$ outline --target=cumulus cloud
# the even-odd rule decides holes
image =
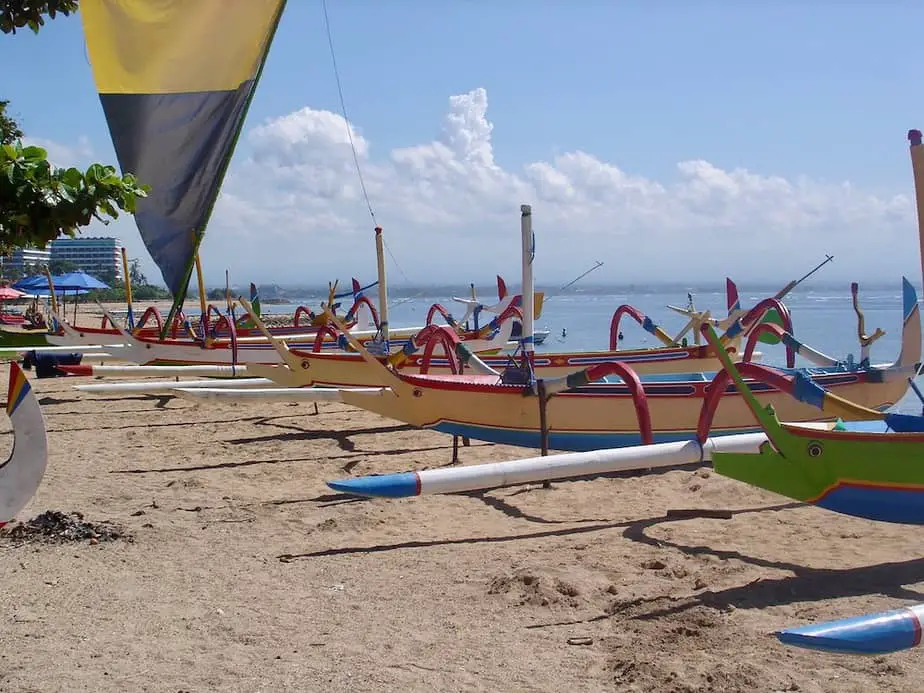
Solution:
[[[49,139],[30,137],[26,136],[23,140],[24,145],[41,147],[46,150],[48,159],[53,165],[61,167],[82,167],[94,154],[93,148],[88,137],[81,135],[75,145],[63,144]]]
[[[241,280],[322,283],[335,277],[372,277],[375,267],[372,226],[350,144],[351,136],[368,195],[399,267],[389,260],[390,279],[401,282],[489,281],[497,271],[515,279],[519,270],[519,204],[532,203],[537,241],[536,272],[539,281],[569,280],[598,259],[608,264],[595,280],[622,281],[719,279],[729,273],[742,279],[786,280],[799,275],[827,251],[837,256],[836,268],[825,272],[830,277],[897,279],[897,274],[918,272],[914,209],[909,195],[882,196],[862,190],[848,183],[786,177],[744,169],[724,170],[704,159],[678,162],[673,181],[652,180],[584,151],[571,151],[508,170],[495,161],[493,139],[516,123],[495,126],[488,118],[488,94],[481,88],[450,97],[441,128],[435,125],[433,139],[411,146],[378,152],[357,126],[350,130],[341,115],[308,107],[254,125],[245,132],[206,236],[202,260],[215,280],[226,266]]]

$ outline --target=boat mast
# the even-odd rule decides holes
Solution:
[[[380,322],[379,330],[384,349],[384,355],[390,354],[389,335],[388,312],[388,300],[387,291],[386,270],[384,254],[384,243],[382,235],[382,227],[376,225],[375,230],[375,237],[377,261],[378,287]]]
[[[924,282],[924,146],[922,146],[922,134],[920,130],[912,129],[908,131],[907,137],[910,144],[910,153],[914,183],[919,237],[919,243],[922,280]],[[915,377],[920,376],[924,365],[924,360],[914,374],[908,378],[910,386],[920,400],[924,404],[924,395],[915,383]]]
[[[520,341],[524,356],[525,365],[528,369],[532,380],[534,357],[534,305],[533,262],[535,249],[534,236],[532,228],[531,205],[523,204],[521,208],[522,275],[522,312],[523,320],[521,337]]]

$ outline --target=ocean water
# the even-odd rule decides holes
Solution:
[[[690,287],[670,286],[631,287],[607,287],[603,286],[557,293],[548,290],[541,315],[536,322],[536,329],[549,329],[550,335],[537,351],[588,351],[608,349],[610,324],[613,313],[620,304],[632,304],[673,336],[682,328],[687,320],[667,308],[667,303],[685,308]],[[832,357],[843,359],[852,353],[858,360],[860,349],[857,334],[857,319],[853,310],[849,284],[802,285],[784,299],[792,317],[795,336],[804,343]],[[860,306],[865,316],[865,331],[870,334],[878,327],[887,332],[871,348],[873,363],[892,363],[900,351],[902,320],[901,286],[897,281],[894,286],[878,284],[860,287]],[[392,327],[423,326],[431,303],[441,303],[458,319],[465,313],[465,306],[452,301],[451,297],[466,294],[449,288],[427,290],[391,290],[389,316]],[[691,287],[697,310],[711,310],[714,317],[724,317],[727,313],[724,286]],[[619,326],[625,337],[619,348],[658,346],[658,341],[646,332],[630,317],[624,316]],[[778,290],[778,286],[747,286],[739,283],[738,291],[743,308],[747,309]],[[785,366],[785,351],[782,346],[761,344],[762,363]],[[921,402],[910,390],[897,407],[903,411],[921,413]],[[298,303],[263,305],[265,313],[293,313]],[[326,295],[312,292],[299,301],[315,310]],[[477,293],[484,303],[493,303],[496,293],[485,287]],[[796,365],[811,365],[800,358]],[[350,301],[343,299],[343,312]],[[377,306],[377,297],[368,295]]]

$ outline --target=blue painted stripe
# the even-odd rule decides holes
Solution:
[[[924,416],[913,415],[897,413],[890,413],[886,415],[885,422],[887,426],[896,432],[905,433],[917,433],[924,432]]]
[[[902,279],[903,297],[903,318],[906,323],[913,311],[917,306],[917,296],[914,288],[907,278],[903,277]]]
[[[843,514],[885,522],[918,525],[924,524],[924,490],[919,490],[899,488],[845,485],[833,489],[815,503],[819,507]]]
[[[735,321],[728,329],[725,334],[728,339],[732,339],[736,337],[743,332],[743,328],[740,319]]]
[[[640,434],[636,431],[614,432],[586,431],[559,431],[551,430],[549,440],[549,447],[554,450],[574,452],[583,452],[603,449],[635,446],[643,444]],[[541,436],[539,430],[525,430],[507,429],[455,422],[443,421],[429,428],[448,434],[463,436],[482,441],[514,446],[537,449],[541,447]],[[654,433],[654,443],[686,441],[693,440],[693,431],[662,431]],[[719,436],[760,431],[760,427],[753,427],[726,431],[711,432],[709,436]]]
[[[835,653],[873,655],[886,654],[918,646],[920,629],[917,618],[908,608],[803,626],[778,632],[777,637],[782,643],[797,647]]]
[[[326,482],[328,486],[334,490],[355,495],[394,498],[417,496],[419,487],[418,477],[415,472],[406,472],[377,476],[369,476],[343,480]]]
[[[819,409],[823,409],[826,390],[810,378],[806,373],[800,372],[796,372],[793,377],[793,396],[800,401],[815,407]]]

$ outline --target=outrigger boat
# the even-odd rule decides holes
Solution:
[[[690,306],[685,309],[668,306],[689,318],[687,324],[673,337],[644,313],[629,304],[618,305],[610,321],[609,351],[545,352],[531,355],[531,369],[545,377],[561,377],[582,369],[618,361],[628,364],[639,374],[669,374],[716,370],[719,362],[712,347],[700,344],[698,327],[707,322],[724,331],[720,340],[725,350],[737,357],[757,362],[763,355],[755,349],[758,343],[776,344],[780,339],[761,327],[769,322],[783,326],[789,335],[793,332],[790,312],[781,299],[834,258],[828,257],[800,279],[791,281],[775,295],[759,302],[749,310],[742,310],[735,283],[726,278],[728,316],[720,321]],[[472,299],[452,298],[468,307],[466,313],[458,322],[441,304],[433,304],[428,314],[426,327],[401,345],[390,340],[400,336],[386,331],[378,336],[389,343],[388,356],[381,347],[376,351],[379,362],[408,374],[439,374],[456,373],[466,365],[483,374],[496,374],[511,365],[510,354],[492,354],[486,350],[479,352],[468,343],[458,344],[467,336],[463,329],[471,316],[475,321],[474,334],[485,332],[476,322],[481,311],[499,314],[487,327],[492,330],[513,309],[522,307],[522,296],[511,297],[502,278],[497,276],[499,303],[494,306],[485,306]],[[331,333],[338,335],[340,349],[323,352],[317,343],[309,351],[264,326],[257,311],[243,299],[238,298],[251,320],[275,346],[285,367],[258,368],[252,372],[286,387],[334,386],[357,387],[379,384],[380,377],[345,334],[347,325],[340,326],[335,316],[330,317]],[[661,347],[619,350],[620,326],[624,317],[631,318],[662,343]],[[791,341],[785,343],[787,366],[793,368],[799,345]],[[380,256],[378,284],[383,293],[386,282],[380,247],[376,244]],[[539,314],[544,296],[537,294],[532,302],[534,316]],[[442,330],[432,320],[437,313],[444,317],[450,330]],[[688,346],[685,334],[694,330],[695,344]],[[816,353],[824,366],[838,363]],[[523,314],[518,312],[514,330],[523,325]],[[374,339],[364,343],[366,347],[374,346]],[[741,348],[744,340],[749,340],[746,349]],[[475,352],[480,358],[470,359]]]
[[[157,340],[165,333],[172,339],[201,342],[203,333],[213,340],[229,340],[233,336],[240,338],[257,337],[264,340],[262,333],[250,325],[247,314],[237,317],[233,315],[233,303],[224,314],[215,304],[206,305],[198,324],[194,326],[182,311],[177,313],[168,329],[157,306],[148,307],[136,323],[130,316],[125,328],[135,337]],[[52,313],[54,320],[46,339],[49,344],[60,346],[95,345],[101,346],[122,343],[123,326],[115,323],[111,314],[104,314],[98,327],[68,323],[53,306]],[[353,303],[342,319],[351,329],[363,324],[374,325],[379,321],[377,311],[364,292],[376,283],[363,287],[354,277],[352,291],[336,294],[337,282],[329,284],[329,293],[326,305],[340,306],[335,300],[352,296]],[[300,304],[291,317],[291,325],[273,325],[269,330],[275,335],[284,335],[303,340],[312,339],[326,322],[326,317],[317,314],[306,306]],[[251,303],[259,306],[255,284],[250,284]],[[368,336],[359,334],[364,341]]]
[[[480,369],[472,375],[411,375],[389,368],[346,334],[368,365],[363,381],[349,385],[390,388],[380,396],[359,398],[344,392],[343,401],[405,423],[483,441],[527,447],[573,451],[582,451],[688,439],[692,433],[706,426],[718,436],[756,430],[746,403],[735,395],[720,403],[714,393],[727,387],[705,373],[639,376],[629,364],[618,362],[596,365],[557,379],[533,378],[531,344],[526,340],[522,368],[484,375],[486,364],[452,340],[451,330],[433,331],[426,350],[439,338],[449,353],[462,353],[459,360]],[[902,351],[894,364],[875,366],[868,362],[869,339],[860,362],[838,361],[800,344],[790,333],[777,327],[786,347],[827,364],[813,369],[780,371],[770,383],[755,385],[762,403],[772,403],[786,420],[800,422],[822,419],[813,404],[789,397],[789,393],[801,394],[809,381],[833,390],[841,396],[835,412],[826,415],[863,416],[848,407],[847,399],[869,410],[889,408],[905,394],[908,377],[921,359],[921,327],[915,291],[907,280],[903,281]],[[531,207],[522,205],[521,228],[524,250],[524,295],[529,296],[532,285],[532,234]],[[248,374],[278,380],[270,369],[250,369]],[[523,316],[527,338],[532,321],[528,309]],[[704,399],[712,404],[705,415],[698,412]],[[319,361],[312,357],[306,368],[311,372]],[[287,363],[288,371],[295,372],[299,365]]]
[[[841,513],[883,521],[924,524],[924,473],[908,461],[913,448],[919,454],[924,438],[924,418],[880,411],[845,399],[803,375],[789,391],[791,396],[822,412],[829,421],[780,424],[778,405],[761,403],[761,383],[780,383],[790,377],[784,369],[746,362],[737,364],[725,352],[720,356],[723,368],[716,375],[710,396],[701,400],[700,419],[703,425],[684,441],[591,451],[493,463],[346,479],[327,483],[334,490],[372,497],[401,497],[433,493],[450,493],[604,473],[673,466],[711,461],[717,473],[808,503]],[[738,394],[757,425],[757,432],[716,437],[711,415],[720,400]],[[903,459],[893,464],[884,454],[891,444],[903,440],[917,444],[905,449]],[[710,343],[719,344],[716,332],[708,323],[700,329]],[[919,307],[914,302],[908,322],[920,328]],[[851,455],[849,441],[864,443],[868,447],[855,450],[863,454]],[[828,441],[835,441],[835,455],[827,457]],[[839,417],[852,414],[854,418],[847,422]],[[889,429],[908,433],[884,433]]]
[[[723,329],[722,342],[726,350],[736,358],[759,360],[763,355],[754,348],[761,342],[773,343],[780,340],[759,329],[772,315],[792,332],[792,323],[788,309],[780,299],[817,268],[801,279],[791,282],[774,296],[762,301],[747,311],[741,309],[734,283],[728,278],[729,314],[724,320],[713,319],[706,312],[684,309],[690,322],[673,338],[646,315],[631,305],[621,304],[614,313],[610,327],[610,347],[607,351],[535,353],[531,365],[543,377],[560,377],[588,367],[619,361],[630,364],[640,374],[687,373],[698,370],[715,370],[719,363],[711,346],[687,345],[684,336],[690,329],[707,322]],[[317,348],[306,350],[264,328],[264,335],[273,341],[287,368],[258,369],[261,375],[287,387],[332,386],[364,386],[380,378],[356,349],[322,352]],[[403,373],[453,373],[466,364],[486,373],[498,372],[511,364],[510,354],[478,353],[480,363],[471,361],[469,345],[456,346],[456,337],[431,327],[433,310],[442,306],[433,305],[426,329],[407,340],[391,357],[379,357],[382,364],[398,368]],[[641,327],[664,343],[662,347],[620,350],[618,346],[621,319],[626,316],[633,318]],[[798,346],[786,344],[788,366],[794,367]],[[758,336],[744,350],[740,345],[756,331]],[[261,327],[260,317],[254,313],[250,318]],[[248,308],[247,302],[239,298],[244,307]]]
[[[645,330],[665,338],[673,345],[656,348],[618,350],[617,337],[611,337],[610,351],[545,352],[534,355],[533,366],[537,372],[547,377],[563,376],[589,366],[619,361],[632,364],[639,373],[672,373],[716,369],[718,362],[709,346],[686,346],[676,342],[649,318],[630,305],[621,305],[617,310],[612,321],[611,334],[618,334],[620,319],[625,315],[635,318]],[[267,329],[263,334],[273,341],[287,369],[264,369],[259,374],[287,387],[306,387],[314,385],[345,386],[364,386],[379,378],[356,349],[323,352],[319,349],[305,349],[283,337],[274,335]],[[459,366],[455,344],[458,337],[429,325],[403,343],[391,343],[396,347],[390,357],[380,357],[382,364],[392,366],[404,373],[453,373]],[[725,348],[732,353],[739,353],[741,343],[769,312],[777,310],[789,320],[788,309],[777,299],[767,299],[733,321],[735,331],[726,333]],[[510,365],[510,356],[506,354],[493,355],[483,352],[478,354],[481,362],[491,370],[485,372],[499,371]],[[479,367],[464,356],[463,365]],[[758,360],[762,353],[752,351],[751,358]],[[786,357],[794,362],[795,351]],[[477,353],[469,347],[465,353]],[[252,316],[259,326],[259,317]],[[702,314],[693,317],[702,320]]]

